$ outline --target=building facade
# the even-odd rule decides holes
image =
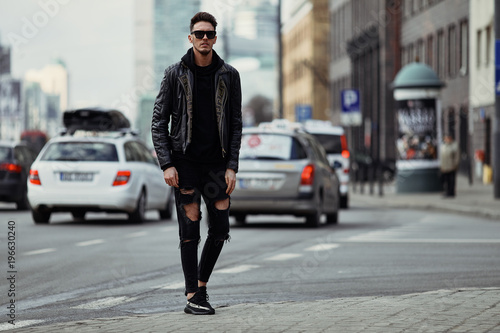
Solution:
[[[495,117],[495,64],[494,45],[495,41],[494,20],[494,0],[475,0],[470,2],[469,6],[470,10],[469,23],[470,49],[469,76],[469,102],[470,126],[469,130],[472,136],[471,152],[475,157],[473,172],[476,178],[482,178],[484,165],[493,166],[493,153],[495,144],[500,144],[494,141],[494,130],[493,125]]]
[[[403,66],[414,61],[420,61],[433,68],[445,85],[441,92],[441,106],[442,112],[439,123],[441,133],[452,135],[459,144],[461,155],[460,170],[465,173],[470,172],[471,158],[470,148],[469,121],[469,11],[470,4],[469,0],[403,0],[403,10],[401,40],[401,61]]]
[[[393,93],[390,85],[401,66],[399,55],[400,50],[401,12],[401,0],[376,0],[372,1],[352,0],[330,0],[331,28],[331,55],[329,73],[331,85],[332,107],[332,113],[330,117],[333,123],[344,126],[347,132],[349,148],[353,153],[354,160],[359,156],[369,156],[376,161],[386,161],[395,159],[395,118]],[[355,89],[359,91],[360,97],[361,122],[357,123],[344,124],[341,120],[341,92],[345,89]]]
[[[329,120],[331,112],[330,95],[330,82],[328,72],[330,57],[329,47],[330,37],[330,21],[327,0],[296,0],[287,2],[286,12],[283,16],[282,36],[283,58],[283,117],[292,121],[301,121],[307,118]]]

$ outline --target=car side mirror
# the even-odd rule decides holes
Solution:
[[[342,167],[342,163],[336,160],[333,163],[332,168],[336,170],[337,169],[341,169]]]

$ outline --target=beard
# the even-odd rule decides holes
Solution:
[[[208,55],[212,50],[213,49],[201,49],[195,46],[195,48],[200,54],[204,55]]]

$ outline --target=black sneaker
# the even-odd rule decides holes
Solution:
[[[207,294],[206,287],[200,287],[198,292],[187,301],[187,304],[184,310],[185,313],[197,315],[210,315],[215,313],[215,310],[213,309],[208,301],[209,297]]]

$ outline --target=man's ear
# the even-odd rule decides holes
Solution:
[[[191,34],[189,35],[188,36],[189,43],[193,44],[191,43],[193,43],[192,39],[192,35]]]

